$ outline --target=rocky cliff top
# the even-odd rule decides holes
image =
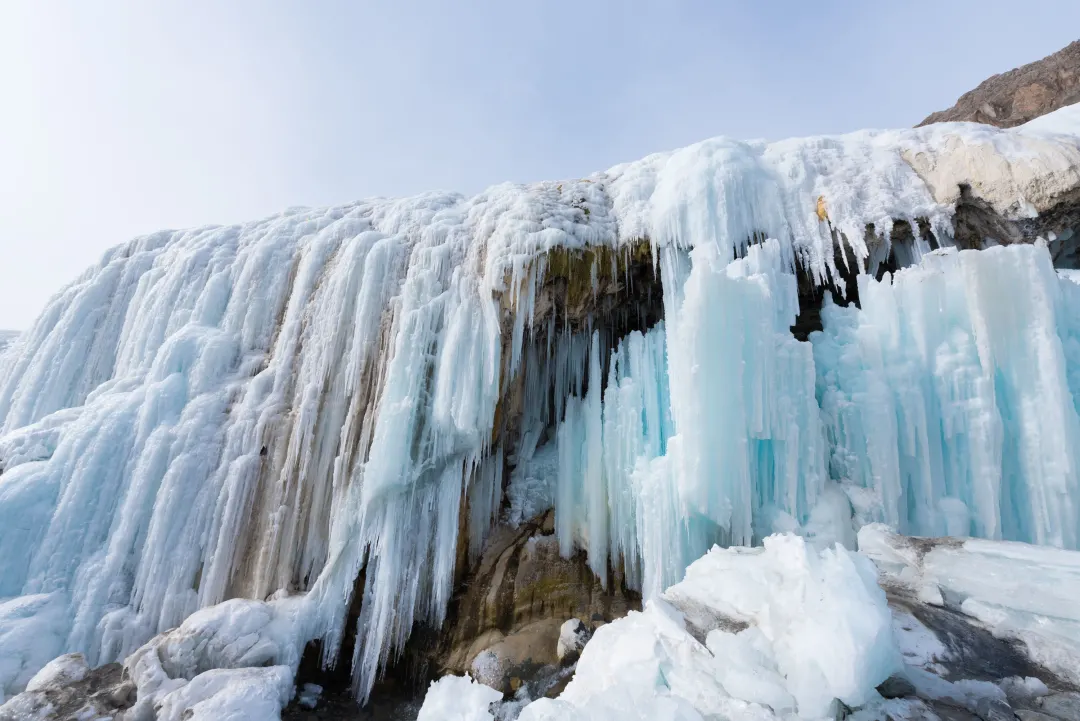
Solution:
[[[1006,128],[1013,127],[1068,105],[1080,102],[1080,39],[1059,51],[1040,60],[989,78],[973,90],[962,95],[954,106],[946,110],[933,113],[918,125],[952,121],[971,121]]]

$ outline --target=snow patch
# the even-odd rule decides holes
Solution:
[[[416,721],[493,721],[495,717],[490,710],[491,704],[501,701],[503,694],[499,691],[474,681],[467,675],[462,677],[454,676],[447,676],[431,683]]]

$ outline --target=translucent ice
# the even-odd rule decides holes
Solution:
[[[1001,213],[1030,213],[1076,172],[1077,140],[1067,133],[1075,108],[1061,110],[1052,127],[1000,131],[964,124],[764,143],[716,139],[562,183],[496,186],[470,198],[445,192],[287,213],[243,225],[155,233],[117,247],[52,300],[39,319],[0,355],[0,632],[21,639],[40,628],[40,647],[4,646],[0,666],[5,695],[17,691],[52,654],[81,651],[92,665],[123,658],[199,611],[232,599],[297,599],[292,633],[278,639],[280,657],[294,659],[308,640],[321,639],[325,663],[336,663],[353,594],[361,594],[360,631],[351,666],[361,699],[419,622],[441,624],[451,595],[460,534],[475,556],[512,487],[511,522],[553,504],[561,549],[585,548],[597,576],[622,563],[627,579],[653,597],[714,543],[749,543],[782,523],[821,529],[820,500],[840,508],[827,489],[826,454],[864,516],[971,531],[1076,546],[1075,495],[1053,504],[1054,494],[1075,494],[1075,410],[1065,389],[1080,392],[1080,339],[1075,312],[1080,286],[1052,285],[1048,262],[1020,249],[1015,269],[993,255],[970,263],[972,311],[955,311],[968,342],[924,313],[927,332],[954,345],[918,351],[942,364],[940,393],[953,393],[945,433],[970,435],[953,456],[900,444],[932,437],[933,403],[923,419],[868,408],[844,383],[865,383],[893,406],[930,396],[930,372],[911,364],[884,374],[855,360],[845,334],[863,325],[856,311],[826,313],[828,345],[817,345],[817,384],[830,434],[823,435],[815,397],[815,357],[786,331],[797,314],[796,262],[814,283],[837,277],[837,262],[872,271],[888,256],[893,221],[924,219],[942,245],[949,245],[955,186],[991,160],[1001,177],[982,187]],[[596,316],[557,318],[543,292],[556,253],[628,254],[644,240],[663,284],[664,322],[620,338]],[[886,317],[894,294],[903,307],[921,302],[900,275],[895,288],[866,284],[867,323]],[[1015,310],[980,284],[1017,283]],[[921,237],[904,250],[913,262],[930,251]],[[914,467],[931,469],[915,481],[903,474]],[[996,384],[993,421],[986,378]],[[585,292],[598,286],[595,262]],[[925,274],[949,260],[930,258]],[[841,367],[846,378],[820,380]],[[860,425],[868,413],[884,425]]]
[[[814,390],[814,369],[810,345],[794,340],[789,330],[798,312],[795,275],[779,241],[770,240],[750,248],[746,257],[730,264],[718,257],[715,245],[696,247],[685,260],[690,266],[677,309],[665,309],[670,321],[642,335],[633,333],[612,353],[608,380],[601,400],[598,353],[592,353],[587,397],[571,398],[557,436],[560,463],[556,499],[556,531],[565,554],[576,544],[586,548],[594,571],[604,579],[608,562],[623,561],[631,584],[642,583],[648,597],[681,577],[685,566],[717,542],[746,544],[771,532],[769,520],[777,509],[805,521],[823,487],[825,477],[823,441]]]
[[[824,332],[811,335],[818,375],[818,393],[831,447],[831,475],[855,488],[866,520],[881,520],[907,533],[922,535],[966,535],[1078,548],[1080,527],[1080,287],[1056,275],[1045,247],[1016,246],[959,252],[944,250],[929,254],[919,266],[900,271],[891,279],[860,278],[861,309],[827,305],[823,310]]]

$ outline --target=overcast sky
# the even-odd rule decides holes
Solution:
[[[117,242],[160,228],[236,222],[267,215],[293,205],[328,205],[372,195],[400,195],[438,188],[474,192],[492,183],[572,177],[716,135],[766,139],[913,124],[989,76],[1052,53],[1080,35],[1080,4],[1077,0],[844,2],[625,1],[355,2],[277,0],[91,1],[0,0],[0,328],[26,329],[51,295]]]

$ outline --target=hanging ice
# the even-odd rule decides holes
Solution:
[[[970,535],[1074,548],[1080,543],[1080,375],[1080,287],[1056,275],[1045,247],[1015,246],[976,251],[938,251],[925,258],[921,266],[901,271],[892,279],[860,278],[862,309],[827,306],[823,312],[825,331],[812,337],[819,378],[819,394],[830,440],[832,475],[855,488],[851,494],[866,520],[882,520],[907,533],[922,535]]]
[[[815,368],[809,348],[786,332],[796,313],[795,263],[816,283],[837,279],[846,261],[870,271],[889,256],[892,222],[920,220],[947,246],[956,188],[989,162],[997,176],[977,188],[998,213],[1030,212],[1080,183],[1073,107],[1038,127],[999,131],[965,124],[763,144],[717,139],[564,183],[496,186],[472,198],[434,193],[401,200],[376,199],[324,210],[296,210],[247,225],[156,233],[114,249],[52,301],[37,322],[0,355],[0,636],[6,639],[0,681],[5,695],[19,688],[45,661],[22,646],[29,637],[55,651],[82,651],[93,665],[123,657],[202,608],[233,598],[297,597],[290,663],[307,640],[321,639],[326,662],[336,660],[353,593],[364,594],[353,671],[361,698],[419,621],[441,622],[452,588],[458,536],[467,532],[474,555],[501,509],[504,484],[526,490],[518,509],[554,502],[563,551],[586,547],[598,576],[621,562],[629,579],[654,594],[714,541],[749,542],[769,532],[777,521],[804,523],[825,486],[825,446],[812,390]],[[995,445],[992,421],[979,428],[988,440],[967,443],[967,461],[938,472],[942,454],[926,450],[930,486],[907,520],[959,519],[961,502],[992,536],[985,484],[961,480],[1001,458],[1000,489],[1020,482],[1032,512],[1002,511],[1000,533],[1075,546],[1074,505],[1051,502],[1051,494],[1075,493],[1074,426],[1065,387],[1078,388],[1075,290],[1051,285],[1048,262],[1031,249],[1021,272],[975,260],[976,276],[1014,282],[1038,325],[1014,348],[1014,327],[989,314],[950,355],[957,403],[949,429],[978,420],[977,389],[959,376],[992,358],[1004,389],[996,400],[1003,438],[1015,430],[1027,457]],[[863,411],[823,396],[833,442],[851,456],[847,480],[874,489],[910,482],[862,472],[888,454],[889,429],[836,429]],[[604,305],[605,287],[631,297],[629,262],[651,264],[663,285],[663,321]],[[826,335],[838,349],[858,312],[835,310]],[[894,290],[865,291],[870,308],[905,295],[903,279]],[[899,497],[882,493],[881,512],[902,516]],[[921,236],[904,249],[913,260],[930,250]],[[1030,415],[1044,400],[1059,426]],[[553,493],[543,492],[552,466],[561,469]],[[910,370],[930,399],[930,374]],[[913,387],[877,373],[886,390]]]
[[[679,291],[678,308],[666,308],[670,331],[658,326],[645,335],[631,334],[613,354],[602,403],[598,347],[592,352],[587,396],[570,400],[557,437],[560,463],[556,499],[556,528],[564,554],[576,544],[588,550],[593,572],[605,579],[608,562],[624,561],[631,584],[642,583],[649,597],[680,578],[686,566],[716,542],[746,544],[771,532],[771,517],[777,510],[805,520],[825,481],[823,440],[814,392],[814,367],[809,344],[796,341],[789,333],[799,309],[792,261],[776,240],[750,247],[746,258],[727,264],[714,244],[704,244],[680,260],[691,268]],[[678,283],[673,261],[663,265],[670,283]]]

